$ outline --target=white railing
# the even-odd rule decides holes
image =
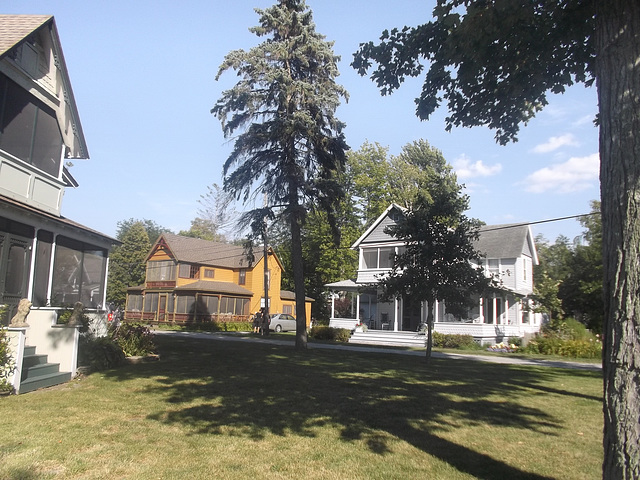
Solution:
[[[357,319],[334,318],[331,318],[330,321],[329,326],[333,328],[343,328],[351,330],[355,329],[356,324],[359,323]]]

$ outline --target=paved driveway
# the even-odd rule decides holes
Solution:
[[[601,364],[584,363],[571,361],[524,359],[514,357],[507,355],[477,355],[470,353],[452,353],[432,352],[432,358],[442,358],[472,360],[493,363],[536,366],[598,371],[602,369]],[[268,343],[273,345],[292,346],[292,341],[267,338],[242,334],[211,332],[182,332],[157,330],[153,332],[157,335],[204,339],[215,341],[232,341],[246,343]],[[378,353],[384,353],[401,355],[424,356],[425,352],[421,350],[408,350],[397,348],[370,347],[358,345],[317,343],[309,342],[308,349],[321,349],[344,350]]]

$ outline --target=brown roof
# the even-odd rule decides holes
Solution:
[[[245,288],[236,284],[230,282],[212,281],[200,280],[195,282],[177,287],[174,289],[177,291],[193,291],[217,293],[247,296],[253,296],[254,293]]]
[[[249,268],[256,264],[263,256],[262,249],[253,250],[254,260],[252,264],[249,260],[247,250],[241,246],[181,236],[168,233],[163,233],[158,241],[159,242],[164,238],[169,248],[177,261],[207,266],[233,268]]]
[[[0,57],[4,56],[6,53],[39,28],[53,18],[51,15],[0,15]]]

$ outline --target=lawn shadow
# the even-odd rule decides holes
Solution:
[[[149,419],[167,424],[187,425],[197,434],[223,434],[230,427],[252,439],[262,439],[267,434],[315,437],[317,427],[330,424],[339,430],[344,441],[364,440],[372,452],[383,456],[391,450],[382,431],[396,437],[474,477],[490,479],[542,479],[546,477],[524,471],[444,438],[442,434],[464,425],[496,424],[537,431],[552,436],[562,428],[557,419],[542,410],[525,406],[515,401],[524,389],[538,388],[552,395],[570,395],[574,393],[545,388],[539,384],[559,374],[550,369],[517,367],[469,361],[433,359],[428,365],[419,357],[347,351],[317,350],[298,352],[291,347],[162,336],[157,338],[161,356],[160,363],[134,365],[106,373],[120,380],[143,376],[153,377],[154,382],[147,392],[162,395],[166,398],[167,409],[148,414]]]

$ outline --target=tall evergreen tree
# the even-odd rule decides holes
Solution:
[[[640,216],[637,210],[640,191],[640,116],[640,2],[627,0],[527,0],[523,1],[481,0],[438,0],[433,12],[434,19],[414,28],[407,27],[383,32],[380,44],[365,43],[356,54],[353,65],[364,75],[375,61],[379,66],[372,75],[384,94],[397,90],[405,77],[425,74],[425,82],[416,103],[418,116],[426,120],[444,100],[449,108],[446,127],[484,125],[496,130],[496,139],[502,144],[515,139],[519,128],[547,104],[547,92],[560,93],[575,82],[597,85],[599,107],[604,295],[604,340],[603,360],[605,401],[603,478],[640,478],[640,307],[640,254]]]
[[[229,53],[220,67],[217,78],[229,70],[234,70],[240,79],[236,85],[222,94],[211,111],[221,122],[225,137],[236,135],[233,150],[224,165],[224,189],[247,201],[253,193],[263,193],[270,207],[281,207],[291,229],[292,267],[295,286],[297,327],[296,348],[307,348],[304,277],[301,232],[308,204],[316,205],[328,212],[331,222],[335,206],[344,195],[336,176],[344,169],[346,145],[343,132],[344,125],[334,115],[342,99],[347,97],[347,92],[336,83],[338,57],[334,55],[331,42],[316,32],[311,13],[303,0],[280,0],[273,6],[264,10],[256,9],[261,23],[250,30],[260,37],[268,37],[263,43],[249,50],[236,50]],[[254,218],[264,216],[264,209],[255,209]]]

